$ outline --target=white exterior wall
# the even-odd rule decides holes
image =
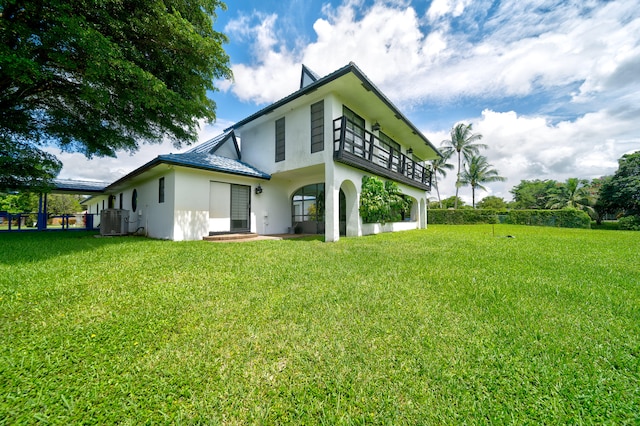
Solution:
[[[135,232],[139,230],[149,237],[160,239],[172,239],[173,206],[172,205],[173,194],[175,186],[175,176],[173,170],[167,168],[165,174],[159,174],[147,180],[140,182],[136,182],[131,186],[121,192],[123,195],[123,203],[122,208],[129,211],[128,220],[128,232]],[[161,177],[165,177],[165,203],[159,203],[158,195],[159,181]],[[133,212],[132,199],[134,189],[137,193],[137,207]],[[120,207],[119,202],[120,192],[115,194],[116,198],[115,207]]]
[[[324,96],[324,121],[325,127],[324,150],[311,154],[310,115],[310,106],[323,98],[308,98],[305,104],[284,114],[271,113],[268,121],[252,126],[248,126],[242,129],[242,160],[272,175],[271,181],[262,184],[264,191],[252,199],[260,202],[259,207],[254,208],[257,220],[257,232],[261,234],[286,233],[291,225],[291,197],[295,191],[306,185],[324,182],[326,199],[325,241],[337,241],[339,237],[339,190],[346,181],[349,188],[355,188],[355,194],[347,197],[347,236],[363,236],[363,229],[358,210],[362,176],[373,174],[333,161],[333,120],[343,115],[343,101],[336,93]],[[396,225],[393,229],[410,229],[426,227],[426,216],[420,206],[426,199],[426,192],[400,183],[401,192],[415,199],[411,222]],[[285,116],[285,160],[275,163],[275,121]],[[358,114],[358,105],[345,104]],[[366,122],[365,126],[370,129],[372,122],[368,117],[364,117]]]
[[[339,192],[342,187],[355,187],[356,194],[349,195],[345,190],[347,205],[347,236],[360,236],[383,231],[393,231],[426,228],[426,213],[424,207],[427,195],[425,191],[400,183],[398,184],[403,194],[410,196],[415,200],[412,208],[411,221],[389,225],[385,227],[377,227],[363,224],[358,211],[363,177],[374,175],[370,172],[364,171],[333,161],[333,136],[332,132],[333,120],[343,115],[343,101],[337,96],[329,96],[325,101],[325,115],[330,115],[324,119],[329,121],[331,144],[327,147],[327,135],[325,135],[325,152],[327,159],[325,170],[326,178],[325,185],[326,197],[326,222],[325,241],[339,241]],[[371,120],[364,116],[365,120],[365,126],[370,130]],[[358,113],[357,105],[345,105]]]
[[[323,99],[308,97],[306,103],[292,110],[288,110],[284,113],[275,111],[269,115],[270,120],[256,125],[249,124],[241,130],[242,161],[249,163],[256,168],[272,175],[324,163],[325,159],[324,153],[331,147],[330,137],[326,136],[332,132],[327,128],[331,126],[330,114],[325,99],[325,151],[311,154],[311,142],[310,105]],[[275,163],[275,121],[283,117],[285,118],[285,160]]]
[[[291,199],[294,192],[305,185],[325,182],[324,165],[327,161],[332,162],[332,120],[327,100],[324,101],[325,111],[325,145],[323,151],[311,153],[311,105],[321,100],[321,97],[306,97],[305,103],[293,110],[289,110],[284,114],[276,111],[269,115],[269,120],[259,124],[247,126],[241,130],[242,161],[272,175],[272,179],[261,183],[263,190],[262,194],[252,196],[252,209],[256,218],[256,229],[259,234],[274,234],[287,233],[292,225]],[[275,162],[275,121],[285,116],[285,161]]]
[[[250,186],[251,207],[250,212],[250,232],[257,233],[265,233],[263,212],[268,211],[267,196],[263,196],[267,191],[268,181],[253,178],[221,173],[216,173],[186,168],[176,168],[175,203],[175,219],[172,225],[173,233],[172,239],[177,241],[184,240],[199,240],[213,232],[228,232],[230,228],[230,216],[224,217],[223,212],[230,212],[229,206],[230,200],[230,184]],[[259,184],[263,189],[263,194],[256,194],[255,189]]]
[[[209,189],[209,214],[208,218],[209,224],[208,228],[210,232],[229,232],[231,229],[230,217],[231,211],[231,185],[226,182],[221,182],[211,181]]]
[[[175,197],[174,202],[174,210],[175,218],[172,225],[173,233],[173,240],[179,241],[186,240],[198,240],[209,234],[209,207],[210,175],[197,170],[193,170],[180,168],[176,173]]]

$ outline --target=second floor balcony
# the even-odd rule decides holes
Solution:
[[[343,116],[334,120],[333,124],[334,138],[334,160],[377,175],[430,192],[432,175],[431,171],[426,167],[400,151],[381,140],[372,133],[357,125]]]

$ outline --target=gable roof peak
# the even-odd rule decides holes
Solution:
[[[318,74],[314,72],[306,66],[307,65],[302,64],[301,78],[300,83],[300,89],[302,89],[307,86],[315,82],[319,79],[321,78]]]

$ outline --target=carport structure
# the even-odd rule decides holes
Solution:
[[[52,194],[74,194],[87,195],[102,194],[105,188],[108,184],[103,182],[85,181],[62,179],[55,179],[53,182],[53,187],[50,192]],[[39,195],[36,229],[40,231],[47,230],[47,224],[49,217],[47,209],[47,199],[48,193],[41,192]],[[7,231],[23,231],[21,224],[23,217],[32,213],[21,213],[19,214],[8,214],[7,217],[9,224]],[[94,229],[93,215],[85,214],[84,229]],[[62,215],[63,230],[65,228],[64,223],[68,229],[70,215]],[[18,217],[18,225],[16,230],[11,224],[13,220]]]

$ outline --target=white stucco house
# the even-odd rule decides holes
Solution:
[[[341,235],[356,236],[377,232],[374,226],[362,223],[359,213],[359,200],[363,176],[376,176],[397,182],[402,192],[413,200],[413,207],[402,223],[391,225],[392,229],[413,229],[426,227],[427,194],[431,186],[431,173],[425,162],[441,155],[431,143],[354,64],[350,64],[322,78],[303,66],[299,90],[231,126],[222,134],[183,153],[161,155],[107,186],[102,193],[92,197],[86,202],[89,213],[98,213],[105,208],[126,209],[128,232],[138,231],[154,238],[176,240],[196,240],[212,234],[249,232],[264,235],[298,232],[324,234],[325,241],[337,241]]]

